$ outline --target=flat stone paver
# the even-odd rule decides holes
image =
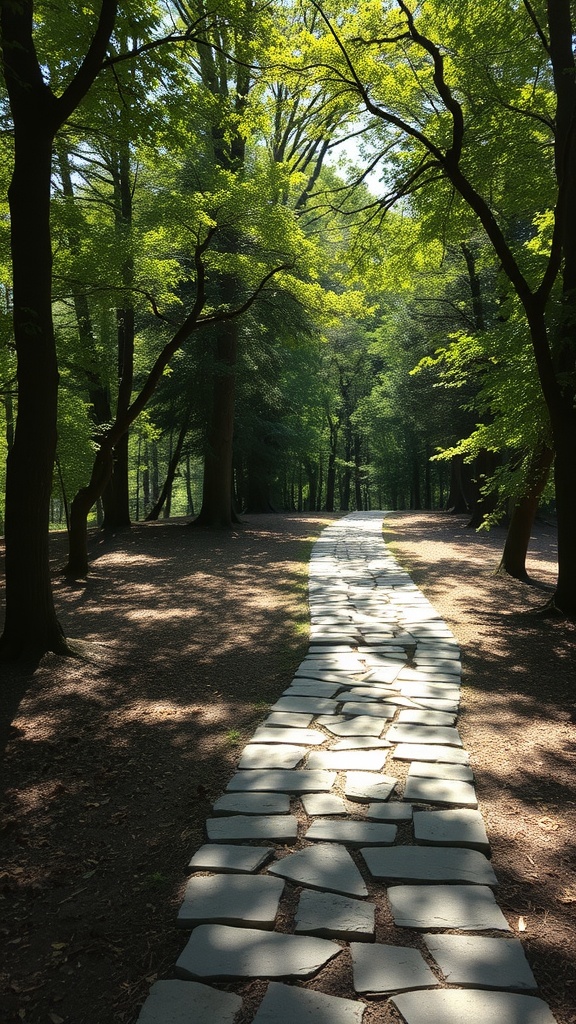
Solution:
[[[467,847],[488,854],[490,850],[490,845],[487,835],[482,815],[478,811],[464,808],[433,811],[415,811],[413,820],[415,841],[420,844],[456,847]]]
[[[154,983],[137,1019],[137,1024],[189,1024],[193,1020],[195,1024],[232,1024],[242,1005],[242,998],[234,993],[224,992],[193,981],[169,980],[162,980]]]
[[[319,724],[322,724],[327,730],[335,735],[342,737],[359,736],[372,736],[379,737],[388,724],[387,720],[381,717],[379,718],[371,716],[360,716],[350,719],[345,719],[340,717],[332,723],[330,723],[322,718],[318,719]]]
[[[392,1001],[402,1015],[407,1024],[556,1024],[555,1019],[546,1004],[538,998],[520,994],[481,991],[468,989],[461,991],[440,990],[423,993],[406,993],[393,997]]]
[[[269,814],[288,814],[290,810],[290,800],[288,794],[250,793],[232,793],[221,796],[213,805],[212,813],[217,815],[246,814],[264,815]]]
[[[390,849],[372,848],[361,849],[361,854],[372,876],[390,882],[399,882],[419,880],[424,883],[435,882],[465,882],[476,885],[497,885],[497,879],[489,860],[480,852],[466,848],[427,848],[415,846],[399,846]]]
[[[361,736],[355,736],[341,739],[333,743],[330,749],[334,751],[349,750],[385,749],[389,749],[392,745],[386,740],[381,739],[377,737]]]
[[[251,743],[268,744],[292,744],[308,746],[320,745],[325,742],[326,738],[325,734],[316,729],[298,728],[260,727],[255,731]]]
[[[262,727],[270,728],[285,727],[292,727],[305,728],[312,723],[314,716],[311,714],[297,714],[285,712],[271,712],[263,722]]]
[[[280,842],[295,839],[298,831],[298,822],[296,818],[290,815],[235,815],[228,817],[222,816],[206,820],[206,828],[208,839],[212,842],[236,840],[268,840]]]
[[[358,939],[369,941],[373,940],[375,929],[375,906],[370,903],[332,892],[326,892],[304,889],[301,893],[295,917],[295,932],[337,938],[347,941]]]
[[[498,938],[483,936],[468,936],[438,935],[423,935],[425,943],[448,983],[465,987],[490,989],[537,990],[537,984],[527,960],[520,941],[513,938]]]
[[[454,780],[473,782],[474,777],[474,773],[468,765],[451,764],[443,762],[437,763],[413,761],[410,766],[408,772],[408,777],[415,777],[435,779]]]
[[[342,714],[349,716],[363,716],[378,719],[384,718],[389,719],[393,718],[396,711],[396,706],[392,704],[383,704],[379,702],[370,702],[366,701],[362,702],[355,701],[351,701],[342,705]]]
[[[427,710],[420,710],[405,709],[399,712],[398,719],[398,724],[406,724],[424,726],[453,726],[456,719],[456,714],[439,711]]]
[[[272,706],[272,711],[282,711],[300,713],[309,713],[314,715],[331,713],[335,713],[338,706],[337,701],[326,698],[316,697],[294,696],[295,697],[281,696]]]
[[[309,754],[306,766],[311,769],[348,770],[378,771],[383,768],[387,757],[387,750],[352,750],[336,751],[332,750],[316,751]]]
[[[469,765],[469,752],[456,747],[449,747],[432,744],[402,744],[396,747],[392,755],[395,759],[406,760],[419,760],[439,763],[444,762],[454,764]]]
[[[432,779],[417,777],[408,777],[405,786],[404,799],[416,802],[466,805],[472,807],[477,807],[477,799],[474,786],[467,782],[456,780]]]
[[[308,750],[307,747],[288,744],[270,744],[250,743],[245,746],[238,764],[239,770],[248,769],[284,768],[288,769],[293,768],[302,761]]]
[[[212,978],[216,979],[289,977],[300,978],[312,977],[327,963],[341,952],[341,948],[334,942],[322,938],[291,935],[257,929],[240,928],[214,924],[206,924],[195,928],[188,943],[176,963],[176,972],[180,978]]]
[[[324,698],[331,698],[337,693],[340,687],[337,682],[327,682],[320,680],[310,680],[300,677],[296,677],[288,688],[283,692],[282,696],[310,696]]]
[[[278,875],[297,883],[311,888],[331,891],[354,896],[367,896],[367,888],[357,867],[347,850],[342,846],[332,843],[319,843],[314,846],[307,847],[278,861],[273,862],[268,869],[269,873]]]
[[[226,874],[211,876],[195,876],[189,879],[177,918],[177,923],[180,927],[189,928],[205,923],[217,923],[269,929],[273,928],[284,886],[283,881],[268,875]]]
[[[348,813],[346,805],[343,799],[338,795],[326,793],[313,793],[309,794],[305,794],[301,797],[305,813],[309,816],[324,815],[344,815]]]
[[[249,770],[237,772],[228,783],[227,790],[248,792],[265,791],[294,793],[307,792],[327,792],[331,790],[336,780],[336,773],[332,771],[292,770]]]
[[[452,727],[442,726],[422,725],[404,724],[400,723],[391,726],[388,730],[385,737],[391,742],[396,743],[419,744],[429,744],[458,747],[462,747],[462,741],[457,729]]]
[[[350,771],[346,773],[345,796],[351,800],[364,803],[387,800],[394,790],[398,781],[393,777],[378,773],[359,771]]]
[[[350,947],[352,956],[354,990],[359,993],[389,994],[395,992],[436,986],[438,981],[418,950],[412,948],[385,944],[364,944],[352,942]]]
[[[508,923],[497,904],[492,890],[488,886],[467,885],[439,885],[396,885],[388,888],[387,894],[394,920],[397,926],[418,929],[449,929],[467,931],[494,930],[510,930]]]
[[[355,847],[374,845],[390,845],[395,841],[397,829],[395,825],[349,820],[336,820],[324,819],[315,821],[306,832],[304,838],[308,840],[338,842]]]
[[[411,821],[413,814],[413,810],[410,804],[394,801],[392,802],[377,802],[369,803],[365,811],[366,817],[372,819],[379,821]]]
[[[348,999],[333,996],[312,990],[270,982],[263,1000],[253,1020],[253,1024],[360,1024],[366,1007],[363,1003]],[[221,1024],[213,1021],[209,1024]]]
[[[260,847],[218,844],[204,844],[192,857],[188,865],[189,870],[202,871],[252,873],[258,870],[270,859],[274,852],[274,847]]]

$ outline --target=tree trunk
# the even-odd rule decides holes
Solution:
[[[129,486],[128,479],[129,457],[128,445],[129,441],[129,435],[127,431],[115,445],[112,474],[102,494],[104,510],[104,517],[102,528],[107,531],[113,531],[121,529],[127,529],[131,527]]]
[[[110,478],[113,468],[113,459],[111,447],[104,444],[97,453],[95,458],[89,483],[78,491],[72,502],[70,511],[69,550],[68,562],[65,568],[67,575],[76,578],[87,576],[88,571],[88,562],[87,543],[88,531],[87,522],[90,511],[103,492]]]
[[[576,507],[576,415],[573,409],[567,406],[564,411],[564,429],[558,432],[555,442],[556,446],[554,468],[558,533],[558,578],[553,603],[556,608],[572,619],[576,619],[576,531],[575,527]]]
[[[203,495],[200,513],[191,525],[210,528],[231,529],[233,524],[232,497],[231,490],[236,377],[235,372],[238,348],[238,325],[230,321],[220,329],[216,344],[216,360],[213,384],[213,396],[211,417],[204,463]]]
[[[54,608],[49,565],[49,513],[57,435],[58,372],[52,314],[51,288],[52,260],[50,229],[50,195],[52,136],[45,127],[46,111],[39,110],[30,117],[15,120],[15,163],[9,191],[13,272],[14,334],[17,354],[18,412],[13,444],[7,462],[5,530],[6,546],[6,613],[4,630],[0,643],[0,656],[10,658],[52,650],[59,652],[68,651]]]
[[[355,434],[354,437],[354,473],[355,495],[355,500],[356,510],[361,511],[363,506],[362,500],[361,461],[361,440],[359,435]]]
[[[188,407],[176,443],[175,447],[170,459],[168,470],[165,482],[158,500],[146,517],[146,521],[153,521],[157,520],[161,510],[171,491],[176,472],[181,459],[183,447],[188,430],[191,414],[191,406]],[[191,502],[191,496],[189,492],[189,480],[187,483],[189,505]]]
[[[534,456],[530,487],[527,493],[518,500],[513,508],[501,561],[498,571],[522,580],[527,580],[526,559],[531,533],[541,494],[547,482],[554,455],[550,447],[544,445]]]
[[[189,451],[186,455],[186,464],[185,462],[186,470],[185,476],[186,482],[187,504],[187,516],[194,515],[194,507],[191,476],[190,454]]]

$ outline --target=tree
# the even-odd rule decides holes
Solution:
[[[13,445],[8,457],[6,500],[6,620],[0,644],[0,654],[5,658],[48,650],[63,651],[68,649],[54,609],[49,570],[48,541],[49,508],[56,443],[58,376],[51,298],[51,275],[50,190],[53,146],[56,133],[72,115],[100,72],[113,29],[116,13],[116,0],[103,0],[90,42],[85,31],[78,34],[87,47],[72,64],[77,68],[58,95],[52,90],[37,54],[34,39],[34,12],[32,0],[1,0],[0,13],[2,40],[2,70],[9,98],[14,128],[14,164],[9,192],[13,286],[13,318],[18,367],[18,412]]]
[[[397,178],[383,206],[397,197],[433,184],[448,205],[451,191],[476,215],[522,307],[550,420],[554,445],[559,571],[553,605],[570,616],[576,616],[576,476],[573,470],[576,460],[576,138],[573,130],[576,114],[576,81],[571,10],[568,0],[549,0],[545,13],[529,5],[503,4],[491,9],[470,5],[447,18],[444,3],[431,4],[415,12],[402,0],[395,9],[384,8],[380,20],[371,4],[359,22],[352,13],[346,23],[347,41],[332,27],[335,50],[330,56],[322,55],[323,66],[360,102],[371,120],[371,131],[378,136]],[[546,218],[549,242],[545,261],[536,262],[524,245],[510,242],[492,187],[500,169],[496,151],[506,169],[512,161],[526,169],[526,177],[517,175],[515,199],[533,225]],[[497,38],[504,58],[496,77],[489,54]],[[553,143],[554,167],[547,166],[544,147]],[[554,287],[559,274],[562,282],[560,308],[556,305]]]

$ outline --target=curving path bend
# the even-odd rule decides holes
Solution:
[[[191,858],[189,881],[176,924],[192,933],[175,967],[176,979],[154,983],[137,1024],[233,1024],[237,1019],[262,1024],[356,1024],[389,1020],[390,1002],[407,1024],[554,1024],[555,1017],[536,993],[536,984],[522,948],[498,906],[488,838],[477,803],[472,772],[456,726],[460,698],[461,656],[454,635],[384,546],[381,529],[383,512],[352,513],[326,529],[313,548],[310,567],[311,644],[294,678],[243,751],[237,770],[206,824],[208,842]],[[255,1013],[241,1000],[248,981],[258,978],[269,982]],[[356,998],[341,998],[321,990],[341,964],[343,984]],[[391,920],[401,941],[390,945],[378,940],[378,921]]]

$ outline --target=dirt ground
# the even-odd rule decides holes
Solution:
[[[291,677],[307,648],[306,567],[312,541],[335,516],[311,515],[246,516],[244,525],[230,536],[191,530],[178,521],[141,525],[110,539],[93,536],[93,568],[88,580],[71,585],[55,575],[56,604],[67,635],[83,639],[84,661],[47,656],[34,671],[2,671],[0,729],[10,721],[0,796],[3,821],[0,858],[0,1024],[98,1024],[133,1023],[153,979],[170,976],[187,937],[174,927],[189,858],[204,840],[204,821],[233,771],[243,745]],[[467,530],[462,519],[441,513],[394,513],[386,519],[385,535],[395,553],[453,629],[462,646],[465,687],[460,726],[477,775],[478,793],[492,843],[501,905],[516,934],[520,929],[542,992],[560,1024],[576,1023],[575,752],[575,625],[535,614],[548,593],[494,574],[503,537],[499,530],[487,536]],[[553,528],[538,525],[530,571],[543,586],[554,582]],[[340,957],[310,985],[350,996],[350,975],[343,976]],[[366,1012],[366,1024],[399,1019],[375,1004]],[[394,941],[393,927],[382,910],[377,940]],[[64,561],[63,537],[54,537],[54,569]],[[260,994],[262,982],[241,989],[248,998]]]

